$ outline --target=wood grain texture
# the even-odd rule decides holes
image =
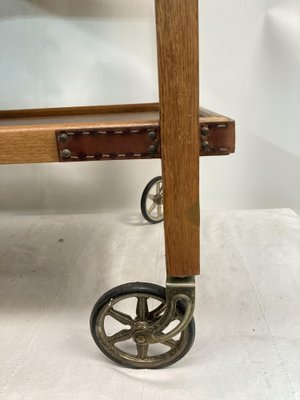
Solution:
[[[24,129],[20,129],[8,130],[0,132],[0,164],[15,164],[38,163],[58,162],[58,155],[55,137],[53,130],[51,129],[28,130]]]
[[[31,109],[7,110],[0,110],[0,119],[12,118],[16,119],[17,118],[40,117],[40,118],[47,117],[51,117],[73,115],[82,115],[105,114],[124,113],[128,113],[158,111],[159,106],[158,103],[145,103],[141,104],[129,104],[90,106],[68,107],[53,108]]]
[[[198,0],[156,0],[156,12],[159,76],[160,112],[162,167],[164,186],[164,216],[167,272],[168,276],[179,276],[177,277],[196,275],[200,273],[199,214],[199,74],[198,27]]]
[[[122,105],[112,106],[100,106],[34,110],[16,110],[0,111],[0,164],[15,163],[45,163],[58,161],[57,150],[55,139],[55,131],[79,129],[96,129],[116,128],[125,129],[135,127],[142,129],[150,126],[154,128],[159,127],[159,103]],[[234,121],[228,118],[201,108],[199,121],[198,132],[203,125],[211,127],[211,134],[207,139],[214,144],[212,148],[226,147],[228,151],[219,151],[201,152],[201,156],[228,154],[234,151]],[[226,125],[226,128],[215,129],[219,125]]]
[[[0,127],[19,126],[27,127],[30,125],[51,125],[56,126],[56,129],[65,124],[72,126],[79,124],[78,127],[82,126],[82,124],[91,123],[95,123],[112,124],[116,121],[131,123],[131,121],[156,120],[158,123],[159,103],[145,103],[143,104],[133,104],[111,105],[93,106],[71,107],[36,109],[12,110],[0,110]]]
[[[118,121],[132,121],[133,125],[135,121],[154,121],[159,122],[159,114],[160,108],[159,103],[147,103],[143,104],[131,104],[115,105],[63,108],[28,109],[26,110],[0,110],[0,128],[10,126],[49,125],[70,124],[100,122],[106,123]],[[200,107],[200,123],[213,122],[229,122],[233,120],[226,117],[206,109]]]

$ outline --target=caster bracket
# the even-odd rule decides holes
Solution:
[[[189,324],[193,317],[195,305],[195,276],[190,276],[188,277],[180,278],[168,277],[166,284],[166,303],[163,308],[158,310],[152,315],[153,320],[158,320],[148,328],[135,332],[134,339],[137,343],[150,344],[168,341],[168,340],[173,338],[185,329]],[[177,308],[176,304],[179,300],[185,304],[185,312],[177,326],[166,333],[162,332],[176,319]]]

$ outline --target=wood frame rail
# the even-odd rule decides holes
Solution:
[[[114,157],[119,153],[141,151],[141,143],[145,152],[153,143],[147,136],[147,131],[160,132],[159,109],[159,103],[151,103],[149,104],[140,104],[105,106],[80,107],[49,109],[13,110],[0,111],[0,164],[19,163],[38,163],[104,160],[152,158],[161,158],[160,147],[160,134],[155,142],[159,142],[158,151],[154,154],[143,154],[138,156]],[[234,152],[235,140],[235,124],[233,120],[205,109],[201,108],[198,131],[201,136],[201,145],[199,150],[200,156],[226,155]],[[103,140],[92,135],[92,137],[78,138],[78,132],[86,133],[86,131],[94,132],[98,130],[100,134],[104,131],[118,133],[111,139]],[[76,140],[57,144],[56,137],[59,132],[64,132],[70,136],[76,133]],[[60,157],[60,152],[64,149],[76,150],[74,156],[67,158]],[[102,158],[97,156],[98,151],[104,154]],[[109,149],[112,157],[104,152]],[[140,133],[128,135],[128,131]],[[81,142],[83,146],[79,152],[78,148]],[[82,157],[82,152],[86,153],[86,157]]]

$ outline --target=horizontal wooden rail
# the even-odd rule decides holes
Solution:
[[[6,111],[0,112],[0,164],[17,163],[45,163],[61,161],[87,161],[84,157],[64,159],[60,157],[60,150],[68,147],[69,143],[56,144],[56,133],[64,131],[68,133],[83,131],[124,131],[124,138],[120,138],[120,140],[112,139],[110,145],[111,153],[118,153],[120,149],[128,152],[135,135],[126,135],[125,132],[132,130],[144,133],[152,129],[158,133],[160,129],[160,120],[159,105],[156,103],[145,104],[65,108],[52,109]],[[200,108],[199,133],[203,133],[202,138],[202,145],[199,149],[200,156],[221,155],[231,154],[234,150],[235,134],[235,124],[231,119],[202,108]],[[94,137],[95,143],[90,139],[89,152],[101,152],[102,144],[104,153],[107,149],[106,143]],[[160,147],[158,152],[151,157],[161,158]],[[133,152],[137,148],[136,143],[133,142]],[[71,150],[77,146],[75,142],[71,145]],[[87,160],[95,160],[100,159],[96,156]],[[102,159],[109,159],[106,154]],[[145,156],[141,158],[150,158]],[[131,158],[139,158],[135,156]]]

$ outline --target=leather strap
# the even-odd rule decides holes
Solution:
[[[103,160],[120,160],[161,158],[160,131],[159,126],[150,125],[148,126],[143,125],[129,128],[120,127],[84,129],[62,130],[56,131],[56,137],[59,159],[62,162],[90,161]],[[214,123],[203,124],[200,126],[201,144],[199,151],[200,156],[227,155],[235,151],[235,130],[234,121],[222,123]]]

